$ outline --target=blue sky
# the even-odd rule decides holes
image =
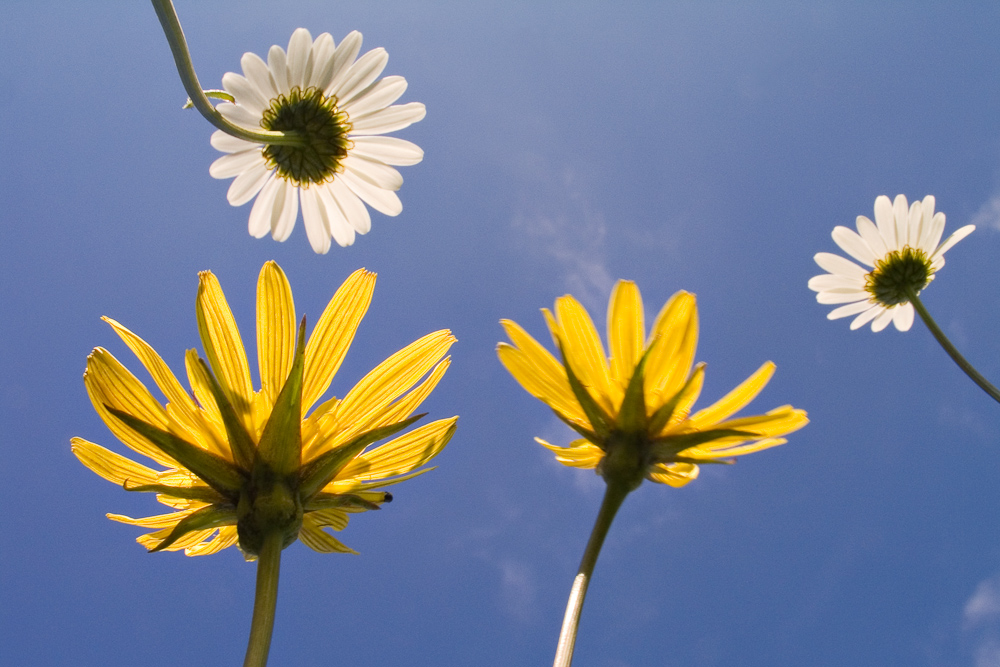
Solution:
[[[702,322],[698,359],[708,363],[703,402],[720,397],[769,358],[779,369],[752,412],[790,403],[809,411],[812,423],[783,446],[710,471],[681,491],[647,483],[628,498],[609,536],[584,611],[575,665],[602,667],[653,665],[1000,665],[1000,424],[996,405],[958,371],[919,322],[908,333],[849,331],[847,320],[828,322],[805,282],[819,272],[812,254],[837,251],[829,231],[871,212],[876,195],[935,196],[951,230],[973,221],[979,229],[955,248],[923,299],[950,337],[987,378],[1000,379],[1000,346],[995,335],[1000,231],[1000,6],[891,3],[687,3],[177,2],[202,84],[216,88],[246,50],[262,54],[301,26],[339,39],[354,29],[391,54],[387,72],[410,82],[402,101],[425,102],[427,119],[397,134],[424,147],[424,162],[404,169],[399,218],[373,214],[373,230],[353,246],[314,256],[300,224],[283,245],[246,234],[248,210],[226,204],[227,182],[209,178],[211,128],[193,111],[180,110],[185,97],[153,10],[146,3],[9,2],[0,29],[0,156],[0,309],[6,330],[0,353],[0,504],[0,656],[6,664],[238,664],[249,627],[254,570],[234,548],[207,558],[147,553],[133,541],[140,530],[107,521],[106,511],[138,516],[159,511],[151,498],[123,492],[80,466],[68,448],[77,435],[123,451],[91,408],[81,380],[87,353],[98,344],[139,367],[100,316],[112,316],[146,339],[176,370],[198,339],[193,307],[199,269],[217,274],[247,340],[252,340],[255,281],[262,263],[274,258],[291,280],[297,306],[315,320],[338,285],[359,266],[379,273],[373,304],[331,391],[339,396],[386,356],[427,332],[450,327],[457,337],[452,367],[426,406],[434,419],[460,414],[459,430],[431,473],[400,486],[385,511],[357,516],[339,537],[361,556],[318,555],[298,543],[285,550],[272,664],[531,665],[551,661],[565,600],[602,493],[599,477],[563,467],[531,440],[536,435],[564,444],[570,437],[547,409],[521,389],[495,359],[504,316],[545,337],[540,310],[568,291],[589,307],[602,330],[609,289],[619,277],[637,280],[650,312],[681,288],[696,293]]]

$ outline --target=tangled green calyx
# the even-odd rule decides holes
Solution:
[[[900,250],[892,251],[884,257],[875,261],[875,268],[865,278],[865,288],[875,301],[889,307],[908,302],[910,294],[917,294],[930,282],[932,275],[931,265],[926,253],[919,249],[906,246]]]
[[[303,186],[330,181],[342,168],[342,162],[353,145],[348,136],[351,129],[347,114],[338,109],[336,96],[325,96],[320,89],[313,87],[306,88],[294,87],[287,96],[280,95],[271,100],[270,107],[264,111],[260,126],[267,130],[300,133],[305,139],[305,145],[298,146],[266,144],[262,151],[270,167],[276,168],[280,177],[298,186]]]

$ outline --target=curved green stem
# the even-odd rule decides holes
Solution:
[[[995,401],[1000,402],[1000,391],[980,374],[958,351],[938,326],[915,293],[911,289],[907,297],[935,338],[961,370]]]
[[[210,102],[198,80],[181,26],[171,0],[151,0],[168,42],[180,77],[194,107],[211,123],[219,129],[231,135],[251,142],[277,145],[304,146],[304,138],[295,132],[280,132],[264,130],[252,130],[238,126],[226,120]]]
[[[569,596],[555,656],[553,667],[569,667],[572,661],[579,621],[584,600],[594,568],[605,538],[617,512],[629,491],[625,486],[609,483],[606,490],[595,524],[589,539]]]
[[[258,556],[255,599],[249,641],[244,663],[244,667],[266,667],[272,634],[277,598],[280,562],[283,540],[282,532],[274,532],[265,537],[263,545]]]

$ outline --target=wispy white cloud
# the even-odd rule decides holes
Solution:
[[[571,293],[589,309],[596,308],[600,312],[613,283],[606,262],[605,246],[607,227],[603,214],[593,206],[587,193],[589,179],[571,167],[554,168],[538,156],[528,157],[521,172],[525,177],[519,205],[512,222],[515,232],[523,236],[529,247],[542,256],[554,262],[563,282],[563,288]]]
[[[974,667],[1000,667],[1000,573],[979,583],[973,593],[964,605],[962,617],[962,628],[970,643]]]
[[[524,621],[530,620],[536,605],[537,587],[534,575],[530,566],[522,562],[510,559],[502,559],[499,564],[501,589],[500,593],[503,610],[509,615],[519,620]]]
[[[980,228],[990,227],[1000,231],[1000,194],[994,194],[988,201],[984,203],[972,218],[971,223]]]

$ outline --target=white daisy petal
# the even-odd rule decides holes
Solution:
[[[863,280],[868,273],[867,271],[853,262],[837,255],[829,253],[821,252],[814,255],[814,261],[823,269],[831,273],[859,278]]]
[[[337,204],[351,227],[359,234],[366,234],[371,228],[370,214],[362,201],[347,186],[341,179],[335,179],[329,186],[330,194]]]
[[[313,40],[308,30],[304,28],[297,28],[289,41],[287,52],[288,66],[288,81],[290,86],[304,88],[311,69],[311,54]]]
[[[402,129],[424,118],[426,114],[425,106],[421,103],[414,102],[402,105],[394,105],[378,111],[359,117],[351,117],[352,134],[370,135],[387,133]]]
[[[893,249],[900,249],[906,244],[909,209],[906,197],[901,194],[896,196],[893,203],[893,215],[895,227],[895,234],[896,244]]]
[[[932,259],[939,257],[943,258],[944,253],[975,230],[976,226],[970,224],[959,229],[949,236],[937,249],[932,257]]]
[[[893,309],[893,316],[892,320],[895,327],[898,331],[904,332],[910,329],[914,320],[914,307],[909,303],[905,303]]]
[[[327,223],[330,233],[335,241],[342,247],[353,245],[355,238],[355,230],[348,221],[341,207],[333,194],[333,189],[328,185],[319,189],[318,193],[327,216]],[[363,204],[358,202],[362,210],[366,210]]]
[[[281,209],[275,207],[275,197],[283,188],[281,179],[273,175],[263,187],[257,197],[252,208],[249,218],[248,231],[255,238],[262,238],[271,231],[272,225]]]
[[[357,176],[351,171],[345,171],[341,176],[347,186],[362,200],[369,206],[386,215],[397,216],[402,210],[402,205],[395,192],[378,187]]]
[[[396,191],[402,186],[403,179],[399,171],[383,163],[366,159],[355,155],[348,155],[343,161],[346,172],[350,172],[359,177],[380,188]]]
[[[827,315],[827,319],[833,320],[854,315],[868,310],[874,306],[868,300],[864,300],[838,307],[832,311]]]
[[[872,321],[872,332],[878,332],[884,330],[893,319],[894,315],[893,309],[885,309]]]
[[[398,76],[388,76],[373,84],[357,95],[348,100],[342,102],[341,106],[350,116],[358,116],[382,109],[392,104],[405,92],[407,85],[405,78]]]
[[[414,143],[394,137],[388,136],[374,135],[353,137],[354,148],[352,154],[372,160],[377,160],[389,165],[400,166],[408,166],[419,163],[423,159],[424,151]]]
[[[246,52],[241,59],[241,66],[247,80],[254,86],[265,102],[277,96],[279,91],[276,88],[267,65],[259,56],[251,52]]]
[[[219,179],[232,178],[253,167],[259,164],[264,164],[265,160],[259,149],[253,148],[237,153],[232,153],[224,155],[216,160],[210,165],[209,172],[212,177]]]
[[[252,167],[235,178],[227,193],[227,199],[232,206],[240,206],[246,203],[258,193],[268,178],[270,172],[262,161],[256,166]]]
[[[885,242],[874,223],[868,218],[864,216],[858,216],[856,220],[856,225],[859,234],[866,242],[870,247],[876,257],[881,257],[887,253]]]
[[[260,129],[260,124],[261,116],[253,114],[248,108],[240,105],[236,105],[226,102],[222,102],[215,107],[225,119],[237,125],[255,129]]]
[[[279,186],[274,205],[276,215],[272,217],[271,233],[274,240],[281,242],[287,239],[294,227],[298,212],[298,197],[299,189],[291,183],[276,177]]]
[[[333,59],[332,77],[330,83],[326,86],[325,94],[330,95],[332,90],[339,86],[346,76],[350,68],[360,52],[363,40],[361,33],[352,30],[341,42],[337,47],[334,54]]]
[[[222,78],[223,88],[235,98],[236,105],[244,108],[255,116],[259,117],[267,105],[266,101],[255,85],[242,76],[228,71]]]
[[[273,44],[268,53],[268,67],[279,93],[286,94],[289,92],[291,87],[288,82],[287,59],[285,51],[279,46]]]
[[[835,289],[830,289],[817,293],[816,299],[818,303],[825,305],[852,303],[856,301],[869,299],[870,295],[863,290]]]
[[[211,136],[210,143],[213,148],[225,153],[234,153],[244,151],[255,147],[259,149],[262,145],[246,141],[232,136],[221,130],[216,130]]]
[[[884,307],[877,305],[873,305],[871,308],[863,312],[853,320],[850,326],[850,330],[856,330],[864,326],[869,322],[884,312]]]
[[[897,249],[895,230],[895,222],[892,203],[886,195],[880,195],[876,200],[874,207],[875,218],[875,222],[879,231],[888,250],[893,250]]]
[[[377,48],[365,54],[354,63],[350,67],[343,79],[336,87],[332,89],[332,93],[343,103],[347,102],[353,97],[367,88],[371,83],[375,81],[384,69],[388,61],[388,55],[384,48]]]
[[[823,291],[840,288],[864,290],[864,281],[853,277],[845,276],[838,274],[823,274],[814,277],[809,280],[808,285],[809,289],[816,291]]]
[[[307,86],[325,90],[332,80],[334,72],[334,54],[336,50],[333,38],[329,33],[323,33],[317,37],[312,46],[313,71]]]
[[[320,200],[318,193],[319,187],[311,187],[300,190],[302,214],[307,237],[313,250],[318,254],[326,254],[330,247],[331,235],[323,205]]]
[[[832,236],[833,240],[846,252],[860,262],[874,268],[875,254],[870,246],[859,234],[848,228],[843,226],[838,226],[833,229]]]

